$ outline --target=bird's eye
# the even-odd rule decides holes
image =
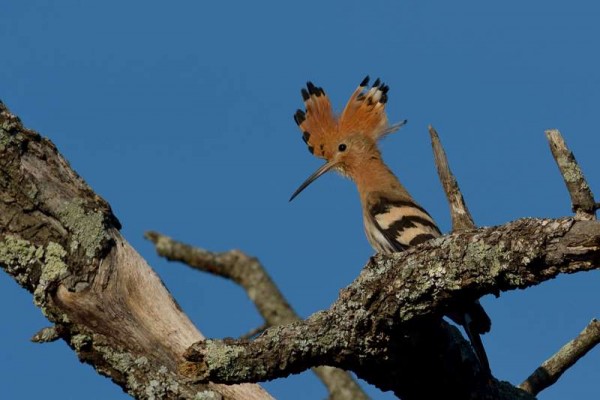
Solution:
[[[346,144],[343,143],[338,146],[338,149],[340,152],[344,152],[345,151],[347,147]]]

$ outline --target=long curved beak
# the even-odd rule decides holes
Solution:
[[[290,202],[307,187],[314,181],[321,176],[337,165],[337,162],[332,161],[326,163],[318,169],[301,184],[295,192],[294,192],[289,200]]]

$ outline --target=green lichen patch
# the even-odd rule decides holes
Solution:
[[[66,204],[59,212],[59,217],[61,221],[69,230],[73,235],[70,246],[71,253],[81,247],[84,251],[85,255],[90,259],[94,258],[97,252],[101,247],[103,242],[108,239],[108,235],[105,230],[103,213],[99,211],[87,212],[84,210],[82,200],[78,199]]]
[[[45,264],[42,270],[41,281],[50,282],[58,280],[68,273],[68,268],[64,261],[64,258],[67,253],[63,247],[56,243],[50,242],[46,247],[44,259],[45,260]]]
[[[0,243],[0,263],[6,270],[9,274],[13,275],[19,284],[25,286],[28,281],[29,276],[28,271],[31,266],[37,262],[41,261],[43,254],[43,249],[37,247],[28,241],[8,234]]]
[[[166,372],[165,374],[160,374],[165,376],[160,376],[161,380],[154,379],[149,381],[145,389],[145,394],[149,400],[153,400],[165,398],[168,394],[177,393],[179,389],[179,385],[172,377],[166,376]]]
[[[22,134],[18,133],[16,135],[12,132],[17,132],[21,127],[20,122],[17,118],[10,114],[9,114],[7,119],[5,113],[1,113],[3,114],[0,118],[0,151],[5,151],[7,147],[14,146],[15,142],[23,141],[24,138]]]
[[[4,139],[2,137],[6,135],[13,136],[8,134],[22,127],[19,118],[7,111],[0,112],[0,139]]]
[[[149,400],[161,399],[172,396],[173,394],[177,395],[180,391],[180,386],[176,379],[176,375],[168,371],[167,367],[161,366],[155,374],[156,378],[149,381],[146,385],[144,392]]]
[[[39,258],[38,248],[30,242],[8,234],[0,244],[0,262],[6,266],[11,267],[29,264]]]
[[[51,241],[46,247],[43,253],[44,256],[39,281],[34,291],[34,304],[41,307],[45,304],[45,299],[47,288],[51,285],[56,283],[69,274],[69,271],[64,259],[67,253],[62,246]],[[39,248],[37,252],[39,254]]]
[[[94,352],[97,352],[109,366],[105,373],[110,376],[113,376],[110,370],[118,371],[118,375],[125,377],[126,381],[124,389],[134,397],[138,398],[142,397],[151,400],[156,400],[166,398],[179,398],[180,390],[180,386],[177,375],[172,372],[165,366],[157,366],[145,356],[136,357],[131,353],[122,348],[115,346],[108,346],[97,341],[98,337],[95,337],[95,342],[90,336],[84,335],[76,335],[81,337],[80,339],[75,336],[71,339],[71,343],[78,351],[83,345],[88,346],[92,346]]]
[[[242,346],[228,345],[224,346],[218,341],[206,340],[206,347],[207,363],[210,365],[222,365],[231,362],[231,360],[236,359],[239,355],[244,353],[246,347]]]
[[[197,392],[194,397],[194,400],[221,400],[224,398],[218,393],[213,391],[207,390],[203,390],[205,391]]]
[[[4,151],[9,144],[10,146],[11,140],[11,136],[7,134],[7,133],[4,129],[0,128],[0,151]]]
[[[139,367],[143,367],[148,365],[149,362],[147,358],[148,357],[142,356],[134,360],[135,365]]]
[[[50,319],[54,321],[68,322],[66,315],[56,315],[46,308],[46,299],[47,289],[68,275],[69,271],[64,259],[66,252],[59,244],[51,242],[46,246],[37,246],[26,240],[8,234],[0,243],[0,264],[8,273],[12,275],[19,284],[33,292],[34,304],[41,308],[42,313]]]
[[[92,344],[92,339],[89,335],[83,334],[76,334],[71,337],[71,344],[74,348],[76,351],[80,352],[85,349]]]

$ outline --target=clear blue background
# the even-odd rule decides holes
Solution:
[[[468,1],[221,2],[3,1],[0,17],[0,98],[30,127],[50,138],[95,191],[108,200],[123,224],[123,234],[154,267],[183,308],[208,337],[238,336],[263,323],[243,291],[232,283],[159,259],[141,235],[151,229],[217,252],[237,248],[258,257],[302,317],[327,307],[359,272],[372,252],[363,234],[360,207],[353,183],[332,174],[319,180],[290,205],[288,196],[321,162],[308,153],[291,116],[302,105],[299,90],[308,78],[325,88],[339,110],[364,75],[381,76],[391,87],[388,111],[391,122],[408,118],[408,126],[382,143],[384,157],[410,191],[429,210],[446,232],[449,228],[448,208],[434,169],[427,131],[430,122],[438,129],[476,222],[487,227],[523,217],[558,217],[570,214],[570,201],[545,140],[544,129],[559,127],[581,164],[593,189],[600,194],[600,134],[598,123],[600,100],[600,3],[594,1],[494,2]],[[557,278],[536,288],[482,299],[495,324],[484,340],[496,376],[517,384],[599,314],[599,272]],[[0,274],[0,307],[3,323],[0,351],[0,384],[4,398],[88,399],[127,398],[120,388],[82,364],[63,342],[35,345],[27,340],[48,323],[32,303],[32,297],[4,273]],[[540,395],[540,400],[600,398],[600,352],[597,348],[564,375],[558,383]],[[310,373],[264,384],[274,396],[284,399],[318,399],[327,396],[322,384]],[[393,398],[369,386],[368,393],[376,399]]]

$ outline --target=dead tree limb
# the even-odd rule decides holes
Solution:
[[[524,390],[533,395],[537,395],[541,391],[555,383],[562,375],[565,372],[593,348],[600,343],[600,321],[593,319],[583,331],[574,339],[566,344],[555,354],[532,373],[519,387]]]
[[[176,372],[184,350],[203,337],[177,305],[154,272],[120,234],[120,224],[107,203],[92,191],[89,187],[71,168],[52,143],[35,132],[24,128],[19,120],[0,101],[0,266],[22,286],[33,294],[34,302],[56,327],[34,337],[36,341],[53,340],[58,336],[65,340],[83,362],[89,363],[100,373],[109,377],[135,398],[192,399],[206,398],[259,399],[271,398],[260,386],[248,384],[233,386],[213,384],[193,385]]]
[[[429,131],[431,139],[435,163],[439,178],[442,184],[449,204],[452,222],[452,232],[456,232],[464,230],[474,229],[476,226],[469,211],[456,179],[450,169],[445,152],[443,148],[437,132],[430,124]]]
[[[241,286],[256,306],[258,310],[265,320],[267,327],[287,324],[300,319],[273,281],[257,258],[251,257],[240,251],[236,250],[220,253],[215,253],[179,242],[157,232],[146,232],[145,237],[154,243],[157,253],[161,256],[171,261],[179,261],[194,269],[223,277],[232,280]],[[314,367],[313,371],[326,386],[331,400],[359,400],[368,398],[361,388],[349,373],[332,367]]]
[[[598,208],[598,206],[594,199],[592,192],[573,154],[568,148],[559,131],[555,129],[545,131],[552,154],[559,168],[570,195],[572,204],[572,209],[578,219],[587,220],[592,220],[596,219],[595,213]]]

